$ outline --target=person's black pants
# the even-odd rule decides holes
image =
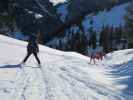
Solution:
[[[40,61],[38,57],[36,52],[28,52],[28,53],[24,60],[23,59],[23,63],[25,63],[32,53],[34,55],[39,65],[40,63]]]

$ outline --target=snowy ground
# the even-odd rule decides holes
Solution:
[[[26,53],[26,47],[27,43],[7,37],[0,35],[0,96],[1,100],[132,100],[133,96],[133,50],[129,50],[119,51],[107,55],[103,62],[97,62],[97,65],[92,64],[88,64],[89,58],[76,53],[70,52],[63,52],[46,47],[40,45],[40,52],[39,56],[42,62],[42,68],[39,69],[33,56],[32,55],[26,64],[22,69],[19,64],[23,59]]]

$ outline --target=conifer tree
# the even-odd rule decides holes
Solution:
[[[127,8],[127,14],[125,15],[126,25],[126,31],[127,31],[125,35],[127,35],[128,41],[133,43],[133,0],[132,0]]]
[[[114,31],[114,27],[112,27],[114,26],[110,27],[109,32],[109,48],[110,50],[108,51],[113,51],[113,42],[114,38],[113,40]]]
[[[92,31],[90,39],[90,42],[89,43],[94,47],[92,48],[96,48],[96,40],[97,42],[96,37],[96,32],[94,31]]]
[[[42,37],[44,37],[43,33],[39,30],[37,33],[37,37],[38,41],[37,39],[38,43],[43,44],[44,42],[44,38]]]
[[[87,44],[86,40],[87,40],[84,33],[81,31],[79,33],[79,38],[77,46],[77,51],[80,53],[85,54],[87,46]]]
[[[105,53],[109,52],[109,37],[108,33],[109,27],[108,26],[104,27],[104,25],[102,31],[100,34],[100,45],[103,46],[104,50],[104,52],[107,52]]]

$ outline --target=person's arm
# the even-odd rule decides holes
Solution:
[[[37,48],[36,46],[37,52],[39,52],[39,46],[40,45],[36,44]]]

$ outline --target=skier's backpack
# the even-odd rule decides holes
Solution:
[[[36,41],[30,41],[27,47],[28,51],[28,52],[33,53],[38,53],[39,51],[38,45],[37,45]]]

